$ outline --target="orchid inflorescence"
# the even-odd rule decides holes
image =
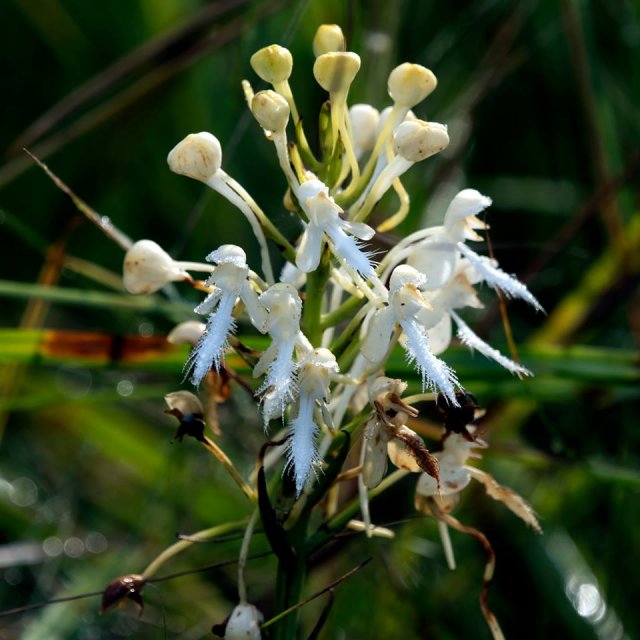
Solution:
[[[476,286],[484,283],[507,298],[520,298],[539,311],[543,308],[522,282],[500,269],[495,260],[478,254],[467,244],[483,240],[479,233],[488,227],[477,215],[491,205],[491,200],[474,189],[461,190],[450,202],[441,225],[415,231],[382,254],[375,233],[394,230],[408,215],[410,201],[401,179],[412,166],[444,151],[450,141],[446,125],[417,118],[412,111],[437,88],[436,76],[419,64],[402,63],[388,75],[388,93],[392,103],[381,112],[368,104],[347,105],[349,90],[361,65],[359,55],[345,50],[345,38],[337,25],[322,25],[314,38],[314,77],[330,97],[320,110],[318,151],[310,147],[289,83],[294,63],[289,50],[274,44],[252,55],[251,67],[271,88],[255,92],[248,81],[242,82],[247,104],[266,137],[274,145],[286,189],[284,204],[300,224],[297,237],[286,238],[246,190],[222,169],[222,149],[217,137],[205,132],[188,135],[167,155],[171,171],[199,180],[222,195],[246,217],[260,245],[260,274],[250,268],[243,248],[227,244],[213,249],[203,264],[175,261],[152,240],[137,241],[128,252],[124,263],[125,285],[131,293],[152,293],[170,282],[187,281],[207,295],[194,311],[207,318],[206,324],[190,322],[172,331],[171,341],[193,344],[185,371],[196,389],[212,372],[223,373],[227,349],[243,346],[236,334],[239,323],[247,321],[270,341],[266,350],[251,361],[266,430],[272,422],[283,422],[289,432],[283,465],[293,478],[297,500],[304,501],[327,466],[326,455],[337,433],[363,428],[360,464],[356,469],[363,521],[350,524],[372,536],[377,532],[369,517],[368,492],[384,481],[388,458],[397,468],[418,474],[416,506],[439,519],[448,562],[455,566],[446,528],[458,522],[448,514],[471,477],[483,483],[488,492],[537,529],[535,515],[523,500],[466,462],[483,443],[466,410],[462,382],[442,357],[452,339],[452,324],[461,342],[520,377],[532,373],[482,340],[460,316],[464,307],[482,308]],[[459,430],[446,425],[439,453],[431,454],[420,436],[407,425],[419,414],[414,403],[435,398],[446,413],[466,416]],[[407,382],[385,377],[385,364],[398,344],[419,375],[423,393],[403,400]],[[228,626],[227,637],[260,637],[258,614],[242,599]],[[400,202],[397,210],[383,220],[376,205],[391,190]],[[274,243],[285,261],[277,281],[268,242]],[[236,629],[246,617],[252,632],[241,636]],[[488,609],[485,613],[496,638],[502,636]],[[190,272],[208,273],[206,281],[194,280]]]

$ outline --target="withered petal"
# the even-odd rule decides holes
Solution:
[[[120,605],[126,600],[130,600],[135,603],[139,610],[139,615],[141,615],[144,608],[144,603],[142,597],[142,590],[146,583],[145,579],[141,576],[136,574],[121,576],[111,581],[107,586],[102,594],[101,613],[102,614],[115,607]]]

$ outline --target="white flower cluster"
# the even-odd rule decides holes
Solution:
[[[204,286],[209,295],[195,310],[209,319],[188,361],[192,381],[197,387],[210,369],[220,370],[239,315],[246,316],[257,331],[270,335],[271,343],[254,368],[254,377],[264,378],[259,388],[265,424],[290,412],[291,439],[289,457],[300,493],[317,458],[317,433],[329,423],[339,428],[360,384],[383,371],[388,357],[397,341],[421,375],[423,388],[442,394],[455,406],[461,385],[454,371],[439,356],[449,345],[454,321],[460,341],[520,376],[530,372],[489,345],[473,332],[457,312],[465,307],[482,307],[474,287],[483,282],[510,298],[521,298],[539,310],[541,306],[523,284],[500,269],[495,261],[474,252],[465,242],[482,240],[476,231],[486,228],[476,215],[491,204],[491,199],[470,188],[457,193],[446,211],[442,225],[421,230],[401,240],[376,266],[372,249],[365,245],[376,233],[367,222],[376,204],[392,187],[400,197],[400,210],[377,225],[379,229],[391,229],[407,214],[408,199],[399,178],[413,165],[445,149],[449,141],[446,125],[417,119],[411,110],[437,88],[434,73],[418,64],[402,63],[389,74],[388,92],[393,104],[380,112],[370,105],[347,106],[347,95],[361,63],[358,55],[344,50],[344,39],[323,26],[314,40],[316,81],[329,92],[330,101],[321,114],[321,158],[316,157],[307,142],[288,81],[294,64],[289,51],[275,44],[258,51],[251,59],[252,68],[274,88],[254,93],[248,82],[243,82],[247,101],[267,138],[273,141],[287,183],[290,208],[298,213],[302,231],[296,242],[284,239],[247,191],[221,169],[222,153],[219,141],[210,133],[190,134],[169,153],[168,164],[173,171],[204,182],[232,202],[247,217],[262,246],[262,278],[249,268],[242,248],[224,244],[207,256],[208,265],[173,261],[158,245],[146,239],[135,244],[125,259],[125,285],[132,293],[152,293],[170,281],[191,280],[188,269],[211,273]],[[279,283],[275,281],[265,238],[270,237],[288,260]],[[349,318],[351,347],[335,357],[331,345],[344,343],[335,333]],[[297,142],[287,139],[287,126],[292,116]]]
[[[275,149],[286,184],[285,206],[297,215],[301,229],[298,238],[285,238],[248,192],[222,169],[222,150],[218,139],[208,132],[189,135],[168,154],[170,170],[203,182],[231,202],[248,220],[261,248],[261,276],[250,268],[243,248],[223,244],[207,256],[207,264],[176,262],[154,242],[145,239],[133,245],[124,262],[125,285],[131,293],[150,293],[173,281],[188,281],[208,294],[195,311],[208,317],[206,325],[192,323],[172,333],[172,341],[188,341],[195,345],[186,366],[196,387],[212,369],[220,373],[238,320],[245,318],[271,342],[254,367],[266,430],[272,420],[283,420],[290,429],[286,462],[292,467],[298,496],[304,491],[315,466],[321,466],[317,438],[345,425],[345,415],[362,415],[364,394],[370,406],[359,475],[366,532],[371,533],[366,492],[382,481],[388,456],[397,467],[423,474],[417,488],[420,499],[444,500],[460,491],[472,476],[489,486],[485,477],[465,465],[472,444],[455,434],[445,442],[439,460],[428,452],[421,438],[405,424],[418,412],[400,397],[407,384],[384,377],[385,364],[397,343],[421,376],[423,392],[429,390],[454,409],[459,406],[462,388],[454,370],[440,357],[452,340],[452,324],[460,341],[519,376],[531,373],[482,340],[459,316],[461,309],[483,307],[475,289],[481,282],[511,298],[519,298],[541,311],[541,305],[522,283],[499,268],[496,261],[473,251],[466,243],[483,240],[479,233],[487,226],[476,216],[491,204],[491,199],[470,188],[453,197],[441,225],[422,229],[401,240],[375,262],[376,251],[369,244],[377,232],[395,228],[408,214],[410,201],[400,179],[411,166],[443,151],[450,142],[446,125],[420,120],[411,111],[438,86],[433,72],[418,64],[404,63],[392,70],[387,81],[391,105],[380,111],[366,104],[347,105],[349,89],[361,65],[358,54],[347,51],[341,30],[336,25],[322,25],[314,40],[314,77],[330,96],[320,112],[320,139],[317,151],[309,146],[289,83],[294,63],[289,50],[274,44],[253,54],[250,63],[259,78],[273,87],[255,93],[247,80],[242,83],[249,108]],[[375,205],[392,189],[400,202],[397,211],[381,221]],[[272,241],[287,261],[277,283],[266,241]],[[207,281],[194,281],[188,271],[209,273]],[[243,621],[244,609],[230,626]]]

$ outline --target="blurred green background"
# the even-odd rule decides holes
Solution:
[[[456,516],[486,533],[497,551],[497,572],[489,598],[508,638],[640,638],[638,561],[640,557],[639,462],[640,219],[638,215],[640,116],[640,6],[632,1],[450,2],[179,0],[4,0],[0,5],[0,30],[4,53],[0,180],[0,412],[0,609],[8,609],[62,595],[99,591],[114,577],[139,571],[176,537],[250,513],[235,486],[195,442],[172,443],[174,423],[163,412],[162,395],[182,386],[183,350],[163,352],[135,361],[121,339],[111,340],[108,363],[60,354],[41,329],[89,331],[120,337],[164,335],[199,297],[178,286],[144,301],[126,296],[117,281],[123,252],[79,214],[71,202],[20,149],[27,146],[88,203],[134,239],[153,238],[178,259],[199,260],[222,242],[242,243],[255,266],[258,248],[244,219],[221,198],[168,171],[165,154],[188,132],[211,131],[223,142],[223,166],[291,236],[296,228],[280,203],[284,186],[272,148],[246,110],[239,84],[244,77],[263,88],[248,64],[252,52],[275,41],[292,49],[295,62],[291,83],[309,133],[324,96],[313,79],[311,41],[319,23],[340,23],[363,62],[349,101],[387,106],[386,77],[395,64],[409,60],[430,67],[439,78],[438,90],[416,110],[418,116],[448,124],[452,143],[447,152],[413,168],[406,178],[413,206],[401,232],[439,222],[450,197],[460,188],[477,188],[495,201],[488,215],[494,251],[504,269],[522,276],[550,314],[544,317],[517,303],[507,305],[515,339],[536,378],[521,382],[455,347],[448,360],[458,368],[460,380],[487,409],[491,445],[482,466],[531,501],[546,533],[538,537],[476,487],[467,491]],[[394,527],[397,539],[367,541],[361,536],[340,540],[315,562],[306,594],[318,589],[371,554],[375,562],[340,587],[322,638],[489,638],[477,601],[485,556],[475,541],[453,533],[458,570],[447,570],[432,521],[419,518]],[[145,591],[146,608],[140,619],[131,608],[100,617],[96,597],[0,619],[0,637],[10,639],[201,638],[226,617],[237,600],[234,566],[151,585]],[[263,437],[255,406],[240,387],[221,410],[222,444],[244,474],[250,470]],[[375,521],[382,523],[413,517],[413,478],[408,478],[372,505]],[[187,569],[237,557],[239,540],[198,545],[164,568]],[[248,564],[249,596],[268,616],[273,599],[274,560],[265,557]],[[498,346],[506,341],[493,295],[486,295],[486,309],[466,314],[473,327]],[[324,604],[322,598],[302,610],[303,631],[308,635]],[[257,535],[251,551],[266,550],[266,542]]]

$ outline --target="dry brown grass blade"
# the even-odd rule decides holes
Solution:
[[[58,283],[64,264],[64,259],[66,255],[66,249],[69,238],[81,222],[81,218],[74,216],[69,221],[58,240],[49,247],[45,255],[45,260],[37,280],[37,284],[45,286],[54,286]],[[9,364],[4,369],[3,374],[0,378],[0,397],[10,399],[17,395],[21,387],[25,372],[25,366],[21,364]],[[40,299],[30,299],[20,321],[20,328],[27,329],[39,328],[43,326],[51,303]],[[0,441],[1,443],[10,413],[10,411],[0,413]]]
[[[97,212],[78,196],[44,163],[35,155],[27,149],[24,149],[25,153],[45,172],[58,188],[66,194],[81,213],[94,224],[108,237],[126,251],[132,246],[132,240],[116,227],[115,227],[108,217],[102,216]]]
[[[435,501],[431,498],[429,505],[435,517],[449,526],[458,531],[474,537],[482,546],[486,554],[487,558],[483,579],[483,585],[480,596],[481,609],[493,636],[494,640],[506,640],[495,615],[491,610],[488,604],[488,594],[495,570],[496,557],[492,546],[487,537],[480,531],[472,527],[463,524],[453,516],[440,510]]]

